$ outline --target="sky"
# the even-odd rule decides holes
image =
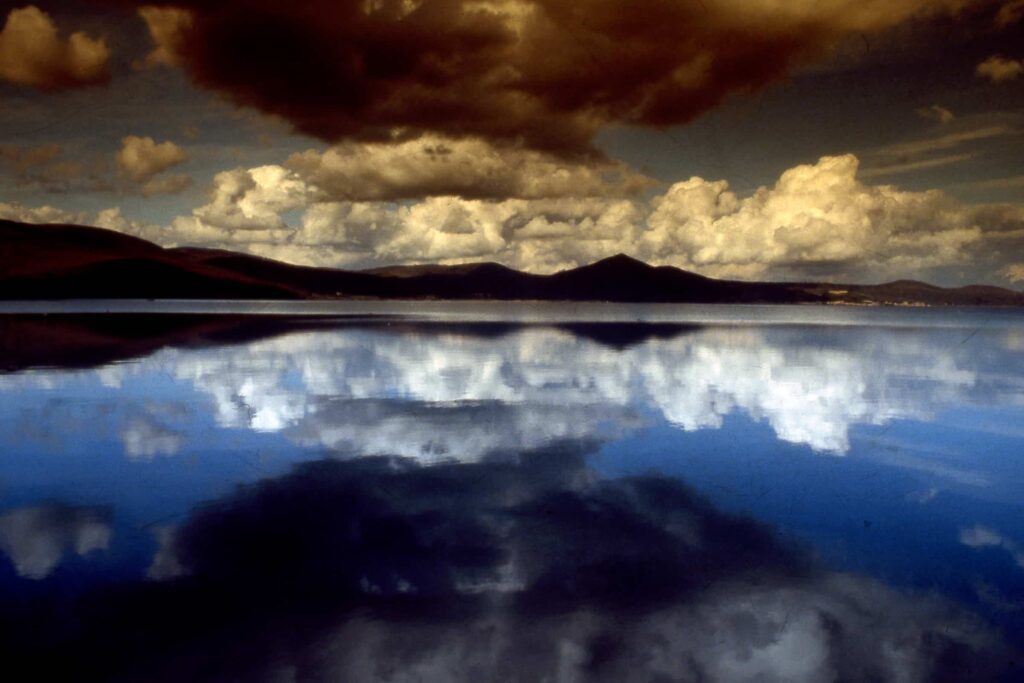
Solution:
[[[310,0],[188,0],[155,6],[122,0],[0,4],[0,217],[31,222],[74,222],[117,230],[165,245],[222,248],[308,265],[354,268],[399,264],[493,261],[536,273],[555,272],[619,253],[716,277],[770,280],[821,279],[862,283],[911,277],[945,285],[988,283],[1021,289],[1024,275],[1024,0]]]

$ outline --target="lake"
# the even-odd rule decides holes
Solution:
[[[1016,310],[417,302],[396,303],[78,302],[5,304],[0,308],[0,646],[9,668],[29,666],[39,680],[272,681],[905,681],[1024,680],[1024,316]]]

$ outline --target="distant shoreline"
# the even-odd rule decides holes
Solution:
[[[779,305],[789,304],[860,307],[944,307],[951,306],[1024,307],[1024,293],[985,284],[946,288],[911,280],[866,285],[825,282],[763,282],[714,279],[670,266],[653,266],[621,253],[591,264],[546,275],[518,271],[494,262],[456,265],[402,266],[364,271],[304,267],[233,252],[195,248],[167,248],[113,231],[74,225],[33,225],[0,220],[0,301],[139,300],[165,301],[184,300],[288,301],[551,302],[572,303]]]
[[[966,319],[998,318],[1014,326],[1024,320],[1024,309],[1015,306],[862,304],[836,303],[823,304],[749,303],[637,303],[584,301],[395,299],[363,299],[262,300],[168,299],[164,300],[126,299],[81,299],[0,301],[0,318],[29,317],[166,317],[183,316],[213,318],[220,317],[249,317],[385,321],[391,319],[407,322],[489,322],[543,324],[550,322],[605,322],[647,324],[651,323],[843,325],[848,324],[928,324]]]
[[[510,299],[467,298],[449,299],[434,297],[381,298],[365,297],[314,297],[306,299],[221,299],[199,298],[86,298],[36,299],[0,299],[0,315],[32,311],[60,313],[71,307],[77,312],[80,305],[91,305],[142,310],[146,305],[155,305],[155,309],[144,312],[160,313],[163,306],[208,307],[214,313],[218,308],[237,306],[251,309],[261,306],[305,308],[311,305],[335,306],[380,304],[389,305],[413,305],[426,303],[458,307],[476,305],[523,306],[571,306],[694,307],[823,308],[887,309],[992,309],[1024,312],[1024,307],[1014,304],[977,304],[868,301],[864,302],[838,301],[762,302],[754,301],[692,302],[591,300],[583,299]]]

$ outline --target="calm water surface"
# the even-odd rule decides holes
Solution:
[[[6,304],[0,321],[0,487],[0,654],[39,673],[73,680],[440,681],[842,681],[1024,680],[1024,314],[1000,310],[473,304],[315,304],[298,320],[282,305],[169,303],[160,317],[89,317],[88,311],[154,311],[153,305],[90,303],[41,318],[41,304]],[[274,319],[169,314],[276,314]]]

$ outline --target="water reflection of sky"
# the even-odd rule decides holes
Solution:
[[[995,632],[1019,644],[1024,626],[1024,326],[711,326],[639,331],[585,326],[363,325],[300,332],[226,346],[165,348],[140,359],[80,370],[36,369],[0,376],[0,597],[33,612],[38,625],[69,610],[110,637],[126,637],[144,621],[132,658],[73,628],[34,646],[75,652],[71,660],[100,677],[115,659],[130,678],[160,660],[166,677],[284,679],[404,680],[561,679],[850,680],[980,680],[1010,661]],[[268,650],[251,661],[221,641],[236,630]],[[207,603],[216,617],[187,637],[173,630],[190,630]],[[24,615],[12,608],[5,631]],[[96,613],[97,590],[108,606]]]

